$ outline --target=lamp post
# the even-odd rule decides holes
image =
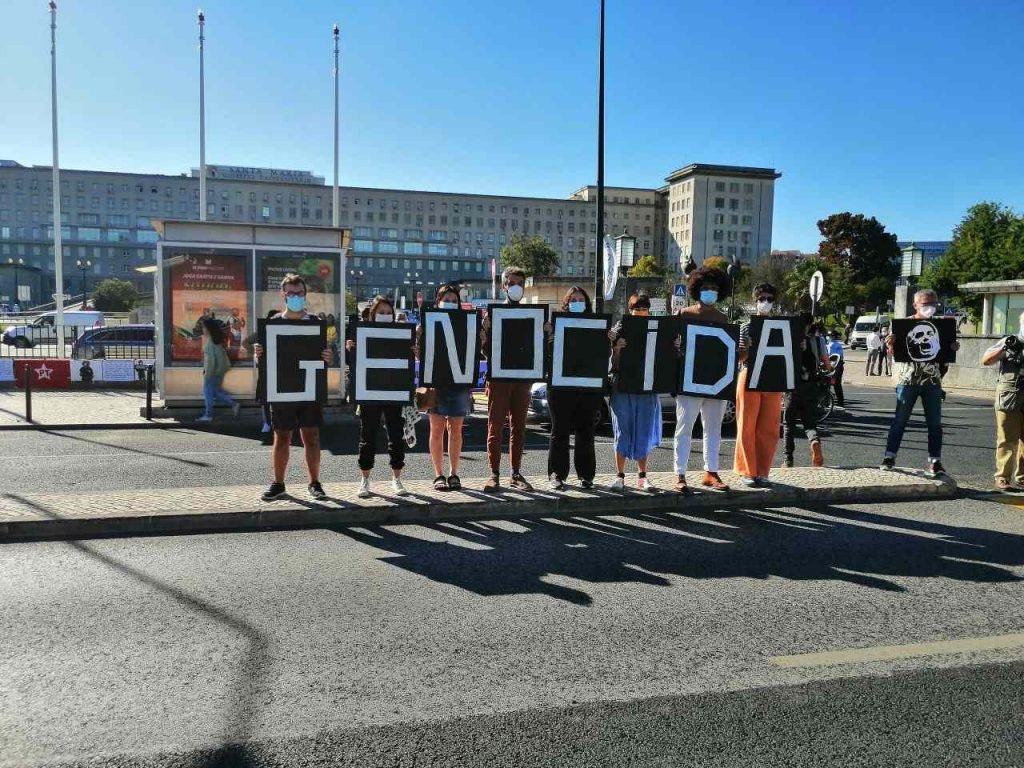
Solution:
[[[624,228],[623,233],[614,238],[614,243],[616,258],[622,278],[624,295],[622,307],[623,307],[623,314],[628,301],[629,294],[627,282],[627,275],[630,269],[634,266],[635,260],[635,254],[636,238],[628,234],[628,231]]]
[[[339,142],[339,28],[336,23],[333,27],[334,51],[334,68],[333,72],[334,80],[334,155],[333,170],[334,174],[333,183],[332,202],[333,206],[332,213],[332,226],[338,229],[340,220],[339,201],[338,147]]]
[[[909,246],[902,249],[902,256],[900,286],[897,290],[897,294],[901,288],[906,293],[899,305],[903,316],[910,316],[911,312],[913,293],[916,289],[918,279],[922,275],[924,266],[924,250],[911,241]]]
[[[733,256],[730,263],[727,268],[728,277],[730,278],[731,298],[730,321],[735,322],[735,310],[736,294],[735,285],[740,269],[735,256]]]
[[[359,287],[359,282],[365,273],[361,270],[353,270],[348,271],[354,285],[353,295],[358,303]]]
[[[207,202],[206,197],[207,173],[205,155],[205,72],[204,68],[205,28],[205,13],[200,9],[197,13],[197,20],[199,31],[199,69],[200,153],[200,221],[204,223],[207,219]]]
[[[82,305],[84,310],[87,298],[86,285],[86,271],[93,266],[91,260],[85,260],[79,259],[75,262],[81,273],[82,297]]]
[[[19,267],[24,265],[24,258],[7,258],[8,265],[13,267],[14,271],[14,292],[13,301],[20,304],[19,285]]]
[[[420,280],[420,274],[416,272],[414,273],[406,273],[406,278],[403,284],[410,286],[410,304],[415,302],[416,294],[418,287],[424,285],[423,281]]]

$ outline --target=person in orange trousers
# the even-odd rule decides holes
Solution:
[[[749,323],[741,325],[739,356],[742,367],[737,380],[736,416],[737,420],[737,437],[734,464],[734,471],[741,476],[743,483],[749,487],[770,487],[768,476],[778,444],[783,402],[783,394],[779,392],[760,392],[747,390],[748,371],[746,361],[750,346]],[[757,315],[770,315],[775,302],[776,289],[768,283],[759,283],[753,291]]]

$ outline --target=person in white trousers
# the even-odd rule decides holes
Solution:
[[[702,421],[704,474],[701,485],[709,490],[728,491],[728,487],[718,475],[722,424],[727,401],[679,394],[676,398],[676,426],[674,448],[674,462],[677,479],[674,490],[687,495],[690,491],[685,476],[688,466],[694,425],[699,412]],[[689,295],[696,303],[679,311],[680,315],[691,315],[703,321],[726,324],[730,319],[714,305],[728,298],[732,288],[730,278],[721,269],[701,267],[690,274],[687,287]],[[676,340],[677,349],[681,346],[681,337]]]

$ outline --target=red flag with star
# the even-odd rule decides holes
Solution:
[[[25,380],[25,371],[29,369],[33,388],[69,389],[71,381],[70,361],[49,359],[43,360],[27,359],[21,360],[15,359],[14,364],[15,379],[19,388],[24,388]]]

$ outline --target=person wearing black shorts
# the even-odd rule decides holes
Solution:
[[[299,431],[304,448],[305,461],[308,474],[308,493],[315,501],[328,498],[320,482],[321,451],[320,446],[320,428],[323,423],[322,408],[316,404],[301,404],[273,403],[270,407],[271,423],[274,433],[272,456],[274,480],[261,497],[264,501],[278,499],[286,494],[285,477],[289,460],[291,439],[295,429]],[[306,284],[300,276],[289,273],[283,278],[281,284],[281,294],[287,309],[274,317],[295,320],[319,321],[305,310]],[[329,366],[334,358],[330,347],[323,349],[323,359]],[[253,348],[257,360],[262,354],[262,348],[258,344]]]

